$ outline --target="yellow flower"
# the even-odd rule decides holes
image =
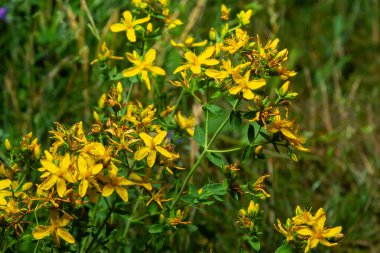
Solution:
[[[255,195],[261,199],[265,199],[270,197],[271,195],[267,192],[265,188],[264,181],[267,178],[271,176],[268,174],[265,175],[260,177],[252,186],[254,192],[259,192]]]
[[[59,218],[59,214],[57,209],[53,209],[50,209],[50,226],[46,226],[40,225],[36,227],[32,233],[34,238],[38,240],[50,235],[51,234],[53,238],[54,243],[59,247],[60,245],[60,239],[58,238],[61,238],[67,242],[72,244],[76,242],[74,238],[69,232],[64,229],[63,229],[69,222],[72,218],[71,216],[66,213],[65,212],[61,218]]]
[[[72,174],[70,173],[69,168],[71,162],[70,158],[70,154],[66,153],[64,157],[59,159],[59,164],[58,166],[51,161],[44,159],[40,161],[43,167],[44,168],[38,169],[41,171],[46,171],[39,178],[47,178],[40,186],[40,190],[48,190],[55,184],[57,185],[57,189],[58,195],[62,198],[67,188],[67,183],[65,182],[73,183],[76,181]]]
[[[164,199],[164,194],[162,194],[162,192],[164,189],[165,188],[161,188],[157,193],[153,194],[152,193],[152,198],[147,202],[146,206],[147,206],[153,201],[154,201],[159,205],[161,209],[164,209],[163,204],[161,203],[166,202],[173,200],[173,198]]]
[[[143,132],[139,134],[140,138],[144,141],[145,147],[140,147],[135,154],[134,158],[139,161],[140,160],[141,160],[147,156],[147,162],[149,167],[153,167],[154,164],[156,159],[157,153],[158,152],[164,156],[170,158],[174,155],[168,151],[160,145],[163,141],[167,134],[167,132],[166,131],[162,131],[159,133],[154,137],[152,137],[147,134]]]
[[[125,177],[121,176],[117,176],[118,170],[118,169],[112,162],[110,166],[111,167],[108,172],[107,179],[107,183],[104,187],[102,191],[102,196],[107,197],[111,195],[115,190],[117,194],[118,194],[123,201],[126,202],[128,201],[128,193],[127,189],[123,186],[135,185],[136,184],[131,181],[126,179]]]
[[[221,19],[227,21],[229,20],[229,16],[231,9],[226,7],[226,5],[222,4],[221,7]]]
[[[246,31],[242,30],[241,28],[237,28],[235,31],[235,37],[231,38],[228,38],[224,40],[225,44],[221,49],[224,51],[228,51],[231,55],[232,54],[236,53],[239,49],[243,47],[247,44],[249,40],[249,36]]]
[[[175,28],[175,27],[183,24],[183,22],[181,20],[173,18],[171,14],[170,16],[169,9],[167,8],[165,8],[162,13],[166,18],[164,22],[168,25],[168,28],[169,30]]]
[[[293,221],[294,225],[300,226],[301,225],[308,225],[312,226],[315,222],[317,220],[326,214],[322,208],[318,209],[318,210],[314,216],[309,212],[311,211],[301,209],[300,205],[299,207],[298,205],[296,208],[296,216],[292,218],[292,223]]]
[[[250,65],[250,62],[247,62],[243,64],[241,64],[233,68],[230,59],[227,60],[227,61],[223,61],[222,64],[222,70],[220,71],[213,69],[207,69],[205,72],[206,75],[212,78],[219,79],[217,80],[222,80],[230,76],[231,75],[235,75],[239,74],[241,70]]]
[[[319,243],[325,246],[330,247],[338,245],[338,243],[334,242],[333,243],[328,241],[327,239],[336,238],[334,237],[340,238],[344,236],[341,233],[342,227],[340,226],[335,227],[326,229],[324,226],[326,221],[326,216],[322,215],[319,219],[315,221],[314,225],[312,227],[308,227],[306,226],[300,229],[296,230],[297,234],[308,237],[308,240],[307,245],[304,252],[306,253],[317,246],[318,244]]]
[[[297,128],[294,124],[293,122],[281,118],[281,114],[277,108],[273,114],[275,115],[271,124],[265,126],[266,130],[267,130],[272,133],[280,132],[283,136],[285,140],[287,140],[290,145],[296,148],[301,151],[307,152],[311,151],[310,150],[302,146],[304,144],[305,140],[303,137],[297,136],[298,129]]]
[[[191,76],[190,78],[187,78],[187,73],[184,69],[184,71],[181,71],[180,73],[182,77],[182,81],[170,81],[172,80],[168,81],[175,86],[178,87],[183,87],[187,89],[191,88],[190,87]]]
[[[7,151],[9,151],[12,147],[12,146],[8,138],[6,138],[5,141],[4,145]]]
[[[99,53],[98,52],[98,57],[95,59],[90,63],[91,65],[96,63],[99,62],[103,62],[108,60],[109,59],[118,60],[122,60],[123,58],[124,57],[113,56],[114,52],[113,50],[109,50],[106,45],[106,44],[105,40],[102,45],[101,51],[103,52]]]
[[[126,31],[126,35],[129,41],[134,42],[136,42],[135,26],[146,22],[150,20],[150,16],[148,16],[142,19],[133,20],[133,19],[132,15],[130,11],[124,11],[123,13],[123,17],[119,23],[112,24],[110,28],[112,32],[119,32]]]
[[[295,239],[293,235],[294,234],[293,227],[293,226],[290,219],[287,219],[287,220],[286,224],[284,229],[284,227],[279,219],[277,219],[277,227],[274,223],[274,227],[277,231],[285,236],[287,241],[291,241]]]
[[[259,205],[258,203],[254,203],[254,202],[255,201],[251,200],[248,207],[247,212],[248,215],[252,217],[256,214],[258,213],[259,209]]]
[[[154,49],[150,49],[145,55],[143,60],[141,60],[139,55],[138,55],[136,51],[133,51],[133,54],[127,53],[127,59],[135,65],[135,67],[123,70],[122,74],[123,74],[124,77],[131,77],[140,74],[148,89],[150,90],[150,80],[148,75],[148,71],[149,72],[159,75],[164,75],[167,73],[162,68],[155,66],[153,66],[153,63],[156,57],[156,50]]]
[[[148,8],[148,4],[142,0],[132,0],[132,4],[136,7],[138,8],[145,9],[147,6]]]
[[[229,93],[233,95],[237,94],[241,92],[243,93],[243,97],[248,100],[254,99],[255,95],[252,91],[252,90],[256,90],[266,85],[266,81],[265,80],[261,78],[256,80],[249,80],[250,78],[250,71],[247,71],[243,78],[241,75],[233,75],[233,78],[237,86],[233,86],[233,87],[229,89]]]
[[[249,24],[250,23],[250,19],[252,15],[252,11],[251,9],[246,12],[245,12],[242,10],[238,15],[237,13],[237,17],[238,19],[240,24],[245,25]]]
[[[0,180],[0,205],[7,205],[7,202],[5,198],[6,197],[12,196],[12,192],[4,189],[10,188],[12,181],[9,179],[2,179],[4,180]]]
[[[184,130],[191,136],[195,135],[194,134],[195,119],[196,118],[192,117],[187,118],[183,116],[181,112],[178,112],[174,117],[175,120],[180,128]]]
[[[201,65],[205,65],[209,66],[218,64],[219,62],[218,60],[214,59],[210,59],[212,56],[215,50],[215,46],[210,46],[203,52],[198,56],[194,54],[194,53],[190,51],[186,52],[184,56],[188,62],[185,64],[177,68],[174,72],[174,74],[175,74],[179,72],[190,68],[191,71],[195,74],[200,74],[201,72]]]
[[[207,44],[207,40],[204,40],[200,42],[194,42],[195,39],[191,36],[187,36],[183,43],[178,43],[173,40],[170,41],[173,46],[175,47],[184,48],[197,47],[201,47],[206,45]]]
[[[100,189],[95,177],[103,168],[103,165],[99,163],[95,164],[95,161],[91,156],[82,154],[83,155],[79,155],[78,160],[78,169],[79,171],[78,180],[81,180],[78,189],[80,197],[84,197],[86,195],[89,185],[91,185],[98,189],[100,193]]]

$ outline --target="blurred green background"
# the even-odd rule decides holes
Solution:
[[[345,238],[333,252],[380,252],[380,158],[379,116],[380,78],[380,33],[379,0],[322,0],[259,0],[255,1],[222,1],[232,9],[231,16],[236,15],[239,10],[252,8],[254,12],[249,34],[259,34],[261,38],[280,37],[280,48],[289,48],[289,67],[299,73],[292,81],[292,89],[301,95],[294,103],[291,115],[301,126],[301,130],[307,138],[311,153],[302,155],[302,159],[296,164],[284,156],[274,154],[255,174],[260,175],[264,170],[272,174],[270,191],[272,196],[266,208],[267,227],[263,239],[263,252],[273,252],[283,239],[280,235],[274,233],[271,225],[278,216],[283,220],[292,215],[297,204],[314,209],[324,207],[328,214],[328,222],[330,226],[342,225]],[[19,139],[21,135],[31,131],[41,138],[42,143],[48,143],[48,131],[56,120],[67,125],[82,120],[88,124],[92,110],[100,95],[106,88],[99,78],[99,70],[89,65],[101,43],[95,37],[88,26],[89,20],[86,9],[90,12],[102,39],[107,38],[108,45],[116,45],[117,55],[123,54],[113,34],[107,34],[109,25],[117,20],[119,11],[126,9],[118,0],[68,1],[11,0],[0,2],[0,7],[6,7],[8,12],[5,19],[0,21],[0,86],[0,142],[6,138]],[[235,223],[237,209],[230,202],[227,208],[215,206],[210,214],[203,214],[203,220],[197,221],[201,234],[187,239],[190,251],[213,248],[215,252],[238,252],[239,237],[242,233]],[[190,33],[199,38],[207,38],[210,25],[217,27],[221,25],[219,17],[221,1],[211,0],[206,1],[182,0],[172,1],[179,12],[179,16],[185,23],[196,5],[200,6],[202,11]]]

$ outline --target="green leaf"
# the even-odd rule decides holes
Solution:
[[[253,126],[251,125],[249,125],[248,128],[248,139],[251,144],[253,144],[255,139],[255,130]]]
[[[226,164],[226,162],[224,160],[222,155],[218,153],[212,153],[208,152],[207,155],[208,160],[212,163],[220,168],[222,168],[223,169]]]
[[[160,233],[164,231],[164,225],[160,224],[155,224],[150,226],[148,231],[153,234],[156,233]]]
[[[231,111],[229,120],[230,124],[230,126],[234,129],[240,128],[241,124],[242,124],[242,120],[240,112],[236,111]]]
[[[255,251],[259,251],[261,247],[260,242],[257,237],[253,236],[251,237],[250,237],[248,241],[250,245]]]
[[[249,145],[245,147],[243,152],[241,160],[244,161],[246,161],[252,158],[253,156],[254,158],[254,148],[251,146]]]
[[[204,147],[205,139],[205,134],[202,128],[200,128],[197,124],[195,127],[194,139],[196,142],[197,143],[202,147]]]
[[[216,114],[222,110],[223,109],[219,106],[211,104],[207,104],[203,106],[204,109],[209,111],[214,114]]]
[[[275,252],[276,253],[293,253],[293,251],[290,245],[288,244],[284,244],[286,245],[283,245],[278,248],[277,249]]]

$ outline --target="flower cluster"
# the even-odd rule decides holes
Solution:
[[[302,209],[298,205],[295,212],[295,216],[287,220],[286,224],[282,224],[280,220],[277,220],[277,225],[273,225],[277,231],[285,236],[288,243],[296,248],[303,248],[305,253],[306,253],[315,248],[320,244],[327,247],[337,246],[339,241],[343,238],[342,230],[341,226],[330,228],[325,227],[326,220],[326,216],[325,211],[321,208],[313,215],[310,210]]]
[[[201,209],[225,198],[228,192],[238,201],[243,201],[246,195],[252,198],[248,207],[239,210],[237,223],[247,232],[254,249],[260,242],[263,212],[258,202],[271,197],[263,181],[270,175],[260,176],[256,181],[241,185],[238,178],[241,162],[266,158],[265,150],[272,147],[279,152],[287,152],[293,160],[297,160],[295,152],[308,150],[295,122],[288,119],[291,102],[298,94],[289,90],[289,78],[295,75],[286,65],[288,50],[279,48],[279,39],[269,40],[264,47],[258,35],[255,40],[245,28],[253,15],[252,10],[242,11],[232,20],[230,9],[222,4],[222,27],[210,28],[210,40],[197,40],[190,35],[178,43],[169,32],[183,23],[172,12],[167,0],[133,0],[131,9],[123,11],[120,20],[110,25],[110,31],[116,33],[115,37],[126,42],[123,51],[126,61],[102,42],[100,51],[91,63],[100,67],[107,91],[100,95],[89,129],[81,121],[69,126],[58,123],[49,131],[51,143],[42,149],[39,140],[30,133],[22,137],[19,145],[6,139],[4,144],[7,156],[4,162],[0,161],[0,229],[12,230],[18,238],[30,230],[35,240],[54,243],[58,247],[62,247],[61,238],[68,252],[77,250],[76,244],[90,252],[108,243],[107,235],[126,241],[131,228],[134,235],[139,233],[150,237],[145,243],[160,252],[166,239],[173,238],[179,228],[194,229],[194,207]],[[289,243],[299,243],[307,252],[319,243],[328,246],[336,245],[335,241],[341,238],[341,227],[325,229],[326,216],[321,208],[315,215],[297,207],[296,216],[284,226],[279,222],[275,228],[287,237]],[[242,124],[247,124],[248,134],[235,131],[246,139],[240,147],[225,149],[216,141],[228,121],[232,127],[241,130]],[[224,180],[197,186],[193,176],[200,167],[207,169],[211,165],[224,170]],[[174,48],[185,58],[181,64],[174,64],[173,72],[167,70],[167,63],[161,51],[166,47]],[[242,161],[226,166],[223,154],[236,151],[241,152]],[[272,93],[268,82],[276,78],[284,83]],[[217,128],[211,127],[212,117],[219,113],[223,119]],[[160,43],[162,37],[172,43]],[[188,106],[189,101],[197,106]]]

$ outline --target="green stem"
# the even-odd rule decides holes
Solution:
[[[97,241],[98,237],[106,224],[111,215],[113,211],[113,207],[109,207],[109,209],[106,217],[103,221],[101,225],[91,242],[86,251],[86,253],[92,252],[91,251],[91,249],[94,243]],[[106,200],[106,202],[108,206],[108,202]],[[115,201],[114,203],[116,203]]]
[[[176,196],[170,208],[171,209],[173,209],[175,205],[179,200],[190,179],[197,168],[203,160],[209,150],[208,149],[213,143],[216,139],[218,135],[227,123],[229,120],[229,115],[228,115],[214,134],[208,144],[203,151],[195,163],[190,170],[185,179],[180,190]],[[235,111],[240,101],[240,99],[236,100],[235,104],[233,106],[232,111]]]
[[[89,220],[89,225],[94,225],[94,222],[97,211],[99,205],[99,201],[97,201],[95,205],[95,206],[90,222]],[[89,238],[89,236],[88,236],[84,239],[84,243],[82,245],[80,252],[84,252]]]
[[[242,149],[242,147],[236,147],[238,148],[234,148],[223,150],[208,150],[209,153],[225,153],[237,151]]]
[[[174,108],[172,112],[170,113],[169,118],[168,124],[169,123],[172,121],[172,120],[174,116],[174,115],[178,108],[183,96],[185,92],[185,88],[184,90],[183,88],[177,100]]]
[[[126,103],[129,101],[132,91],[134,83],[132,82],[129,88],[128,95],[127,93]]]
[[[133,216],[137,210],[138,206],[139,206],[142,195],[142,191],[141,191],[138,198],[137,198],[136,202],[133,207],[132,214],[128,218],[126,226],[124,230],[123,235],[123,236],[121,237],[126,238],[127,235],[131,224],[132,222]]]

